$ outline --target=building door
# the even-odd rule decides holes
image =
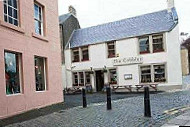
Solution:
[[[102,71],[100,70],[101,71],[96,71],[96,88],[97,92],[102,91],[102,90],[104,86],[104,75]]]

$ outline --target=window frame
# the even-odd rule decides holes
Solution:
[[[108,74],[109,78],[108,76],[109,82],[111,85],[114,84],[118,84],[118,73],[117,68],[110,68],[109,70],[109,76]],[[110,73],[111,70],[115,70],[117,77],[116,76],[116,81],[114,82],[111,81],[111,71]]]
[[[87,46],[83,46],[85,47],[81,47],[81,61],[89,61],[89,47]],[[85,58],[84,60],[84,55],[83,51],[87,51],[88,58]],[[80,54],[80,53],[79,52],[79,54]]]
[[[147,54],[151,53],[150,45],[151,47],[150,41],[150,37],[148,36],[141,36],[143,37],[139,37],[138,40],[139,50],[139,54]],[[146,39],[144,38],[148,38],[148,51],[141,51],[141,47],[140,42],[141,39]]]
[[[139,82],[140,84],[144,84],[159,83],[164,83],[164,84],[168,82],[167,67],[167,63],[159,63],[155,64],[149,64],[139,65]],[[165,81],[161,82],[155,82],[155,73],[154,66],[160,66],[158,65],[162,66],[163,64],[165,68],[164,69],[165,73],[164,71],[165,75]],[[151,72],[151,81],[153,82],[149,82],[145,83],[141,82],[141,77],[142,79],[141,74],[141,67],[145,67],[143,66],[150,66]]]
[[[166,48],[165,44],[166,46],[165,33],[157,33],[159,34],[146,35],[138,37],[138,53],[139,55],[152,54],[164,52],[166,52]],[[162,43],[163,47],[162,45],[163,49],[158,51],[154,51],[154,47],[152,46],[154,46],[153,41],[153,37],[156,36],[162,36]],[[149,46],[149,53],[148,51],[146,52],[141,52],[140,49],[140,41],[139,40],[143,38],[144,38],[147,37],[149,38],[149,44],[148,42]]]
[[[74,48],[76,49],[72,49],[72,60],[73,64],[75,62],[80,62],[80,52],[79,48]],[[78,54],[78,59],[76,61],[75,58],[74,52],[76,52],[77,50]]]
[[[44,17],[44,6],[39,3],[35,1],[34,4],[34,24],[35,34],[42,36],[46,35],[43,33],[45,33],[44,28],[44,20],[45,22]],[[39,11],[39,7],[41,11],[42,12],[39,12],[38,12],[39,16],[38,14],[39,18],[38,20],[35,16],[35,4],[38,8]],[[36,31],[36,26],[35,25],[37,20],[38,24],[40,21],[41,29],[41,31],[40,31],[39,32],[38,34]],[[40,17],[40,13],[41,13],[41,17]],[[39,27],[38,29],[39,31],[40,29]],[[41,33],[41,34],[39,33],[42,32]],[[41,21],[40,19],[41,18]]]
[[[116,41],[110,41],[106,43],[107,47],[107,58],[115,58],[116,56]],[[114,48],[115,49],[109,49],[110,44],[112,46],[113,44]],[[114,53],[113,55],[110,55],[110,50],[115,52]]]
[[[20,27],[20,8],[19,4],[20,0],[16,0],[16,9],[13,5],[13,1],[11,1],[12,5],[9,5],[8,0],[4,0],[2,1],[3,3],[3,21],[12,25],[17,26],[15,27]],[[12,12],[12,16],[10,15],[9,14],[9,8],[11,8]],[[14,11],[16,11],[17,15],[15,16],[18,18],[13,17],[16,15],[14,15]],[[12,23],[9,22],[9,18],[13,19],[12,20]],[[15,21],[17,21],[17,24],[15,24]],[[6,17],[8,19],[5,19],[5,15]],[[5,11],[5,9],[6,10],[6,14]],[[5,8],[6,5],[6,9]]]
[[[19,95],[24,94],[23,87],[24,89],[23,80],[23,64],[22,57],[22,53],[17,52],[8,50],[4,50],[4,70],[5,76],[4,74],[5,78],[4,76],[5,81],[5,85],[6,85],[6,77],[5,74],[6,76],[5,64],[6,60],[5,62],[5,53],[17,54],[18,56],[18,63],[19,73],[18,71],[19,75],[18,73],[19,77],[19,83],[20,85],[19,84],[20,89],[20,93],[13,94],[15,93],[11,94],[7,94],[6,92],[6,88],[7,90],[6,86],[5,87],[5,92],[6,96],[15,96]]]
[[[152,52],[155,53],[160,52],[164,52],[165,51],[164,46],[164,35],[162,34],[155,34],[157,35],[152,35]],[[161,36],[162,38],[162,43],[157,43],[155,44],[154,41],[154,37],[158,37]],[[158,44],[162,44],[162,49],[156,50],[154,50],[154,45],[156,45]]]
[[[48,76],[47,65],[47,58],[46,57],[36,56],[35,54],[34,59],[34,69],[35,69],[35,58],[42,58],[43,59],[43,63],[44,77],[44,86],[45,84],[44,90],[38,91],[37,91],[36,86],[36,73],[34,73],[35,75],[35,92],[45,92],[48,90],[48,82],[47,81],[48,79],[47,74]],[[34,71],[35,71],[35,70],[34,70]]]

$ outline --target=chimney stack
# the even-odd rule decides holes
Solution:
[[[74,14],[72,15],[76,16],[76,10],[71,4],[68,9],[69,13]]]
[[[174,0],[167,0],[167,6],[168,12],[171,12],[171,10],[175,5],[174,4]]]

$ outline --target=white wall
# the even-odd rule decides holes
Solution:
[[[164,33],[164,40],[165,44],[164,46],[166,51],[165,52],[157,53],[153,53],[141,55],[140,56],[139,51],[138,38],[132,38],[120,40],[116,41],[116,54],[118,54],[120,59],[121,58],[129,57],[142,56],[143,58],[143,65],[150,64],[159,64],[166,63],[166,73],[168,81],[161,85],[181,85],[182,83],[181,59],[180,54],[179,33],[178,25],[173,31],[166,33]],[[111,68],[117,68],[118,76],[118,85],[120,85],[133,84],[131,85],[139,84],[140,74],[139,65],[137,64],[131,65],[117,66],[113,66],[113,58],[107,58],[107,44],[105,43],[99,43],[101,44],[91,45],[89,47],[89,55],[90,61],[71,63],[71,53],[70,49],[65,50],[66,65],[66,74],[64,78],[64,80],[67,76],[67,87],[72,87],[72,75],[71,71],[71,67],[75,67],[72,70],[73,71],[89,71],[91,66],[94,70],[103,70],[103,69],[105,65],[108,69]],[[132,74],[134,79],[130,80],[124,80],[124,74]],[[95,80],[93,80],[94,87],[95,87]],[[95,76],[90,76],[93,77]]]

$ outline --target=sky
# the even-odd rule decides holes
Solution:
[[[77,13],[77,17],[81,26],[81,28],[84,28],[101,24],[115,21],[139,15],[153,12],[165,9],[167,8],[167,0],[58,0],[59,4],[59,15],[65,14],[68,13],[68,6],[71,5],[76,9]],[[190,0],[175,0],[175,6],[177,10],[179,18],[179,22],[180,32],[186,32],[190,33]]]

